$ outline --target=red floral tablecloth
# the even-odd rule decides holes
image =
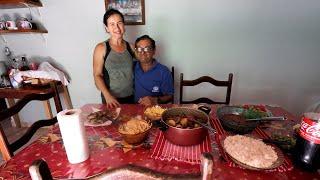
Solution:
[[[61,138],[58,126],[56,126],[50,130],[49,134],[36,141],[18,153],[8,162],[0,166],[0,179],[30,179],[28,168],[34,160],[42,158],[46,160],[54,178],[71,178],[80,179],[94,175],[106,170],[116,168],[128,164],[133,164],[139,166],[146,167],[158,171],[173,174],[177,174],[200,173],[200,165],[183,162],[172,159],[171,161],[158,159],[151,157],[152,152],[151,149],[152,145],[155,140],[158,130],[154,128],[151,132],[147,141],[143,144],[139,146],[131,146],[122,141],[121,137],[117,131],[118,123],[113,123],[112,125],[101,127],[86,127],[87,134],[89,142],[90,154],[90,158],[83,163],[75,164],[71,164],[68,162]],[[230,167],[226,161],[221,156],[217,143],[211,137],[211,152],[214,157],[214,162],[213,177],[217,179],[296,179],[320,179],[319,173],[312,173],[304,172],[297,168],[284,172],[274,172],[256,171],[248,170],[236,167]],[[120,114],[119,121],[127,119],[134,116],[143,114],[144,108],[138,105],[122,105],[122,109]],[[267,107],[276,115],[281,114],[285,114],[289,117],[289,121],[293,122],[297,120],[289,113],[280,108],[275,108]],[[93,107],[98,107],[101,105],[89,104],[80,108],[85,111],[91,111]],[[262,130],[268,134],[272,133],[272,127],[267,127]],[[216,112],[217,106],[213,105],[212,112]],[[211,113],[211,119],[216,118],[215,113]],[[275,126],[279,128],[279,133],[283,127]]]

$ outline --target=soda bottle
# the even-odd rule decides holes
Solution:
[[[320,164],[320,113],[316,113],[310,112],[308,113],[304,113],[304,115],[302,118],[300,129],[298,135],[294,152],[293,156],[294,154],[295,163],[299,166],[306,170],[310,171],[314,171],[318,169]]]

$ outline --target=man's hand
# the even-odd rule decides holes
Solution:
[[[146,106],[150,106],[158,104],[158,98],[156,97],[146,96],[144,97],[139,99],[138,103],[143,105]]]

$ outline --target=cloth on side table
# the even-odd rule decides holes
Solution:
[[[42,62],[39,66],[38,70],[34,71],[35,70],[24,71],[20,71],[14,75],[14,79],[18,82],[20,83],[23,81],[23,77],[36,78],[47,79],[61,81],[64,86],[67,86],[69,83],[64,73],[61,71],[53,67],[50,63],[46,62]]]

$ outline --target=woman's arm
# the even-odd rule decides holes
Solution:
[[[102,92],[103,96],[104,96],[108,107],[116,107],[120,105],[118,101],[111,95],[104,81],[103,75],[104,61],[104,56],[106,49],[103,43],[99,43],[95,48],[93,56],[93,72],[95,84],[97,88],[98,89]]]

